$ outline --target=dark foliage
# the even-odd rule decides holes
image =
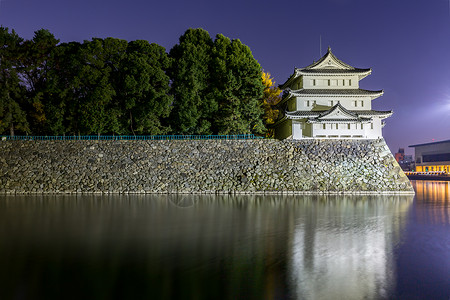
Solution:
[[[37,30],[32,40],[23,40],[13,31],[0,26],[0,134],[67,135],[106,134],[223,134],[262,133],[264,129],[262,121],[262,100],[263,89],[260,66],[253,57],[249,48],[237,40],[231,40],[219,34],[213,42],[208,32],[202,29],[188,29],[168,54],[163,47],[143,40],[128,41],[112,38],[94,38],[90,41],[61,43],[46,29]]]

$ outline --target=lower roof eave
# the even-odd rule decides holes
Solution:
[[[366,120],[368,119],[340,119],[342,120],[336,119],[330,119],[320,120],[308,119],[306,122],[310,124],[327,124],[331,123],[333,124],[337,123],[344,124],[359,124],[364,123],[362,124],[367,124],[372,122],[372,119]]]
[[[383,119],[385,119],[392,116],[393,114],[393,112],[391,111],[389,112],[388,112],[384,114],[371,114],[357,113],[359,116],[364,117],[377,117]]]
[[[291,98],[292,98],[292,94],[290,93],[286,94],[277,104],[271,106],[273,107],[278,108],[279,108]]]
[[[285,114],[283,117],[283,118],[280,119],[274,123],[269,125],[268,127],[271,128],[275,128],[289,119]]]

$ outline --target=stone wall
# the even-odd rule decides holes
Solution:
[[[306,140],[302,141],[288,140],[236,140],[232,141],[206,140],[196,141],[0,141],[0,193],[190,193],[317,193],[326,193],[413,192],[413,188],[393,157],[383,140]]]

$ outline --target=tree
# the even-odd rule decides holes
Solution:
[[[170,87],[169,85],[170,81],[165,72],[170,66],[170,60],[164,48],[156,44],[150,44],[148,41],[140,40],[129,42],[126,54],[126,58],[122,61],[119,79],[117,83],[118,97],[121,104],[121,108],[124,113],[124,128],[133,134],[137,133],[142,134],[144,133],[153,135],[166,133],[171,129],[161,124],[161,119],[169,116],[173,99],[169,94]]]
[[[5,133],[9,129],[10,136],[14,136],[16,130],[28,133],[29,129],[23,102],[25,89],[20,85],[20,81],[18,72],[19,60],[19,52],[18,50],[23,41],[13,30],[9,32],[8,28],[0,27],[0,112],[0,133]]]
[[[34,134],[38,133],[42,133],[46,131],[46,115],[45,110],[46,102],[52,94],[54,86],[53,85],[52,71],[53,55],[56,45],[60,42],[47,30],[41,29],[36,31],[32,40],[27,40],[21,45],[20,56],[20,63],[21,61],[20,71],[22,82],[27,91],[28,104],[26,108],[30,125]]]
[[[279,87],[275,86],[275,81],[271,77],[270,73],[262,71],[262,80],[264,87],[264,94],[262,99],[264,110],[264,115],[263,119],[267,129],[267,133],[266,136],[270,137],[274,137],[274,129],[269,126],[274,124],[278,118],[279,112],[274,106],[274,105],[278,104],[281,99],[281,94],[282,90]]]
[[[210,86],[210,67],[213,42],[208,32],[202,29],[189,29],[179,38],[179,44],[175,45],[169,52],[169,56],[172,60],[172,66],[168,71],[172,84],[171,93],[174,97],[173,109],[170,116],[170,124],[175,132],[181,134],[212,134],[211,124],[217,109],[217,102],[215,98],[211,97]]]
[[[80,99],[82,96],[82,85],[80,73],[83,65],[81,50],[82,45],[79,42],[61,43],[56,47],[51,69],[53,73],[51,77],[55,88],[54,92],[48,95],[45,107],[47,123],[47,132],[54,135],[67,134],[81,134],[79,122],[80,106]]]
[[[212,79],[213,93],[218,102],[219,106],[218,112],[215,118],[215,126],[219,134],[234,134],[251,133],[262,134],[265,130],[262,120],[263,111],[260,99],[262,97],[264,88],[261,78],[261,67],[254,58],[249,48],[241,43],[238,39],[231,40],[220,34],[218,34],[214,43]]]
[[[113,74],[118,71],[122,61],[126,54],[127,42],[123,40],[111,38],[103,39],[95,38],[90,41],[85,41],[81,48],[82,65],[77,80],[81,83],[80,88],[80,103],[79,107],[80,129],[85,134],[121,133],[122,129],[120,120],[122,113],[117,102],[113,101],[116,94],[112,80]]]

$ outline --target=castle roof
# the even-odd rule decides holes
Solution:
[[[345,63],[341,60],[336,57],[332,52],[330,47],[328,47],[327,53],[320,59],[319,60],[304,68],[302,69],[304,70],[327,69],[353,70],[355,70],[355,68]]]
[[[294,90],[286,89],[284,95],[283,93],[283,98],[280,102],[276,104],[276,107],[279,107],[291,98],[294,97],[310,96],[321,97],[331,97],[335,96],[340,97],[365,97],[369,96],[372,100],[378,98],[384,94],[384,90],[373,91],[362,89],[304,89]]]
[[[384,94],[384,90],[373,91],[362,89],[300,89],[298,90],[291,90],[290,93],[296,96],[304,95],[327,96],[367,96],[378,97]]]
[[[352,69],[345,70],[341,69],[301,69],[297,70],[302,74],[340,74],[338,75],[345,74],[354,74],[369,73],[366,75],[370,74],[372,70],[370,69],[364,69],[354,68]]]
[[[301,111],[285,112],[285,117],[289,119],[303,119],[307,118],[309,123],[326,122],[335,122],[339,121],[348,122],[369,122],[372,117],[376,116],[385,118],[389,117],[394,113],[391,111],[361,110],[349,110],[345,108],[339,103],[327,110],[313,111]]]
[[[379,116],[392,115],[394,111],[387,111],[367,110],[348,110],[351,112],[360,116]],[[329,110],[321,110],[319,111],[298,111],[286,112],[286,115],[294,117],[316,117],[325,112]]]
[[[345,63],[334,55],[329,47],[327,52],[322,58],[308,66],[303,68],[295,68],[293,73],[286,82],[278,86],[282,89],[287,88],[292,81],[302,75],[323,75],[327,74],[332,75],[351,75],[358,74],[360,80],[367,76],[371,74],[372,70],[370,68],[364,69],[354,67]]]

